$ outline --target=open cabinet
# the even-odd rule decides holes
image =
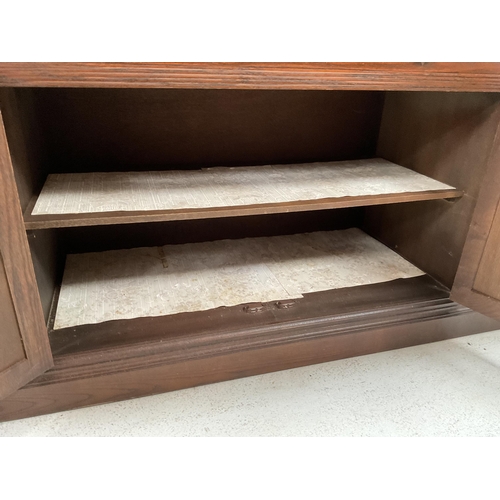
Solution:
[[[0,99],[2,118],[0,141],[0,397],[0,420],[7,420],[178,389],[245,376],[451,338],[500,328],[500,64],[289,64],[0,64]]]

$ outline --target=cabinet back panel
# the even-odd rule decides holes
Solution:
[[[365,158],[374,156],[383,103],[383,92],[331,91],[277,91],[162,89],[34,89],[40,129],[44,135],[46,172],[57,172],[154,170],[169,168],[194,168],[206,166],[227,166],[290,163]]]
[[[451,289],[475,206],[499,119],[500,94],[475,94],[391,92],[386,95],[377,151],[377,155],[445,183],[452,185],[465,193],[463,197],[453,202],[441,200],[395,205],[368,207],[365,213],[364,230],[398,252],[408,260]]]
[[[361,223],[363,208],[352,209],[329,210],[295,213],[249,216],[213,219],[179,221],[102,226],[63,228],[57,230],[63,244],[65,253],[78,253],[174,244],[193,243],[226,239],[267,236],[273,236],[358,227]]]

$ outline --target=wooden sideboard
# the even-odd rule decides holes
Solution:
[[[500,63],[108,63],[1,63],[0,74],[0,420],[9,420],[120,400],[467,335],[500,328]],[[291,300],[284,295],[260,302],[248,288],[248,300],[181,309],[174,313],[138,313],[137,297],[122,285],[128,279],[149,299],[139,268],[127,252],[157,247],[164,287],[184,286],[167,253],[175,248],[203,251],[210,268],[212,248],[230,249],[247,237],[279,245],[295,234],[300,241],[315,232],[340,235],[332,257],[352,251],[341,235],[362,234],[390,260],[357,248],[366,269],[347,261],[327,267],[333,281],[342,274],[342,284],[329,288],[315,284],[315,257],[328,258],[328,251],[307,246],[311,255],[300,263],[310,269]],[[115,256],[98,272],[89,265],[76,278],[67,270],[73,260],[106,254]],[[219,271],[200,267],[201,259],[191,258],[193,271],[205,275],[203,289],[219,298],[213,284]],[[245,263],[272,273],[262,254],[243,255]],[[58,327],[57,313],[64,305],[73,322]],[[326,195],[315,195],[328,185],[322,168],[336,175]],[[90,299],[102,279],[112,291]],[[288,271],[292,281],[300,259],[291,256]],[[187,295],[203,295],[190,281]],[[130,261],[131,271],[122,269],[120,257]],[[418,270],[412,274],[396,274],[403,269]],[[375,272],[384,265],[385,279]],[[80,292],[70,293],[77,280]],[[148,266],[146,274],[157,277]]]

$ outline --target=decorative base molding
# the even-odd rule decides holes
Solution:
[[[149,323],[149,331],[130,324],[131,320],[124,321],[134,336],[120,330],[116,322],[89,326],[81,342],[71,344],[64,335],[53,339],[53,346],[60,351],[55,357],[55,367],[0,403],[0,421],[5,421],[165,392],[243,377],[458,337],[500,328],[499,323],[472,311],[446,298],[448,292],[427,276],[368,286],[312,294],[296,306],[272,310],[272,314],[290,314],[290,320],[264,325],[257,315],[245,313],[236,307],[222,310],[220,320],[231,323],[231,317],[238,315],[244,318],[239,328],[220,330],[218,321],[208,322],[202,332],[194,330],[202,316],[193,319],[193,314],[167,321],[164,317],[134,320]],[[104,329],[114,330],[101,345],[92,334],[91,326],[102,334]],[[326,312],[325,303],[328,299],[331,314],[317,314],[318,307]],[[164,332],[162,337],[156,330],[162,323]],[[334,302],[342,296],[342,303]],[[332,315],[332,303],[336,313]]]

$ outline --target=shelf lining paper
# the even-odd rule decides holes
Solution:
[[[112,320],[165,315],[205,310],[248,303],[302,298],[302,294],[419,276],[424,273],[382,244],[356,228],[345,230],[208,242],[68,255],[56,313],[54,329],[63,328]]]
[[[145,211],[227,207],[303,201],[358,196],[392,194],[453,189],[452,187],[408,169],[382,159],[286,165],[274,165],[250,167],[218,167],[195,170],[179,170],[136,172],[105,172],[54,174],[49,175],[32,211],[32,215],[76,214],[121,211]]]

